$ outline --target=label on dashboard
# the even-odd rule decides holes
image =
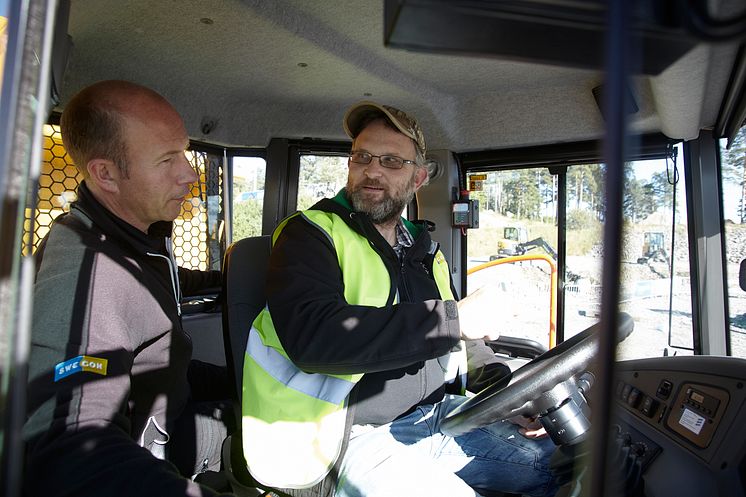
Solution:
[[[682,412],[679,424],[694,433],[699,435],[705,423],[706,419],[693,411],[689,409],[684,408]]]

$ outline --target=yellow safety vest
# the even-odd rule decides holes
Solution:
[[[333,375],[303,372],[290,361],[277,336],[269,310],[266,306],[255,320],[250,331],[244,361],[242,403],[243,452],[252,476],[263,485],[279,488],[307,488],[319,483],[329,472],[339,456],[344,438],[348,395],[363,374]],[[334,246],[343,276],[346,300],[349,304],[384,307],[393,284],[383,261],[370,245],[368,240],[354,231],[338,215],[318,210],[308,210],[293,215],[283,221],[274,232],[273,245],[290,218],[300,215],[323,232]],[[442,300],[453,300],[447,262],[438,249],[433,262],[433,274]]]

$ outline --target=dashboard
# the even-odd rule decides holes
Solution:
[[[646,497],[726,496],[731,497],[746,496],[746,360],[729,357],[706,356],[673,357],[617,362],[617,382],[615,386],[615,416],[616,444],[629,460],[633,460]]]

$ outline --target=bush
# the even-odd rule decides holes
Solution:
[[[233,241],[248,237],[261,235],[262,229],[262,206],[263,200],[255,199],[234,203],[233,208]]]
[[[586,210],[574,209],[569,212],[567,218],[567,226],[568,230],[580,230],[588,228],[597,228],[599,224],[592,212]]]

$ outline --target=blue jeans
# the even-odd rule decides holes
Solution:
[[[517,431],[518,427],[507,421],[498,422],[457,437],[445,436],[439,429],[442,418],[467,398],[460,396],[447,396],[443,401],[435,405],[420,406],[412,413],[383,426],[357,425],[353,427],[348,448],[342,463],[337,493],[338,497],[390,497],[395,496],[450,497],[475,496],[479,490],[499,491],[537,496],[552,496],[557,489],[547,464],[556,446],[548,437],[538,440],[525,438]]]

